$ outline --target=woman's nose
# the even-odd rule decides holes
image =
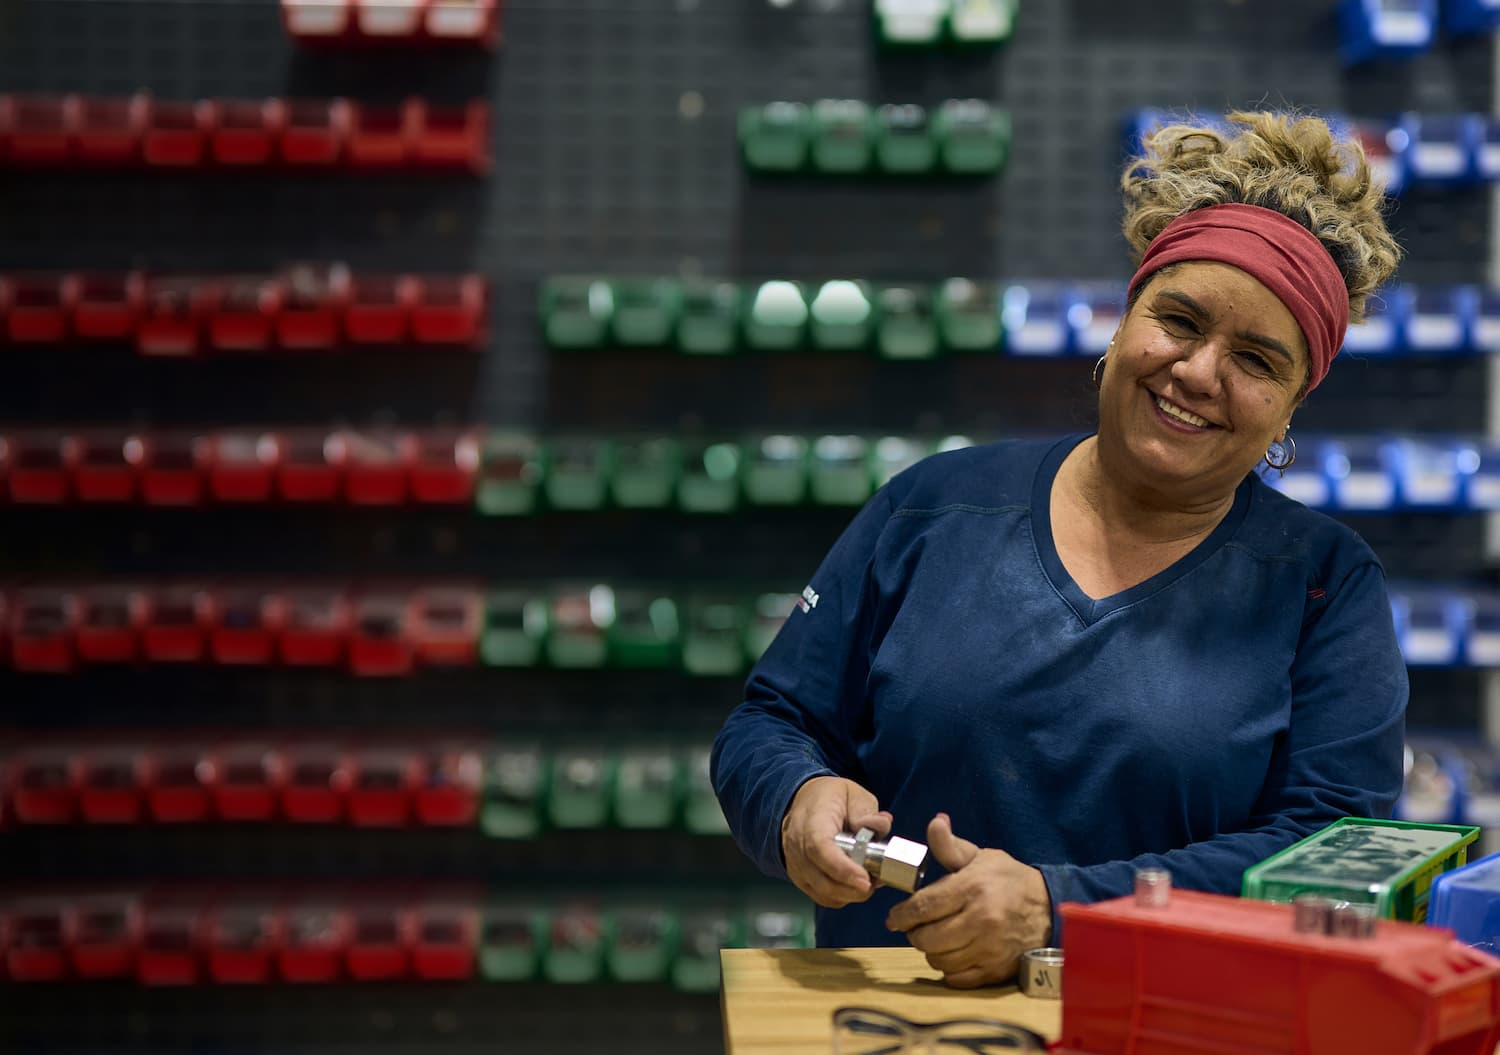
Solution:
[[[1219,384],[1219,373],[1223,357],[1222,350],[1214,340],[1205,340],[1194,344],[1191,350],[1172,365],[1172,377],[1193,392],[1207,396],[1216,395]]]

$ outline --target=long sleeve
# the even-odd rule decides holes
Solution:
[[[1049,864],[1040,866],[1053,899],[1055,935],[1060,933],[1056,906],[1063,901],[1093,901],[1129,893],[1136,868],[1165,867],[1179,887],[1231,894],[1240,892],[1243,870],[1343,816],[1388,817],[1401,788],[1404,716],[1408,692],[1406,671],[1392,625],[1384,578],[1377,564],[1368,561],[1353,568],[1341,583],[1310,603],[1291,673],[1292,704],[1289,726],[1276,745],[1254,817],[1246,828],[1165,852],[1087,866]]]
[[[860,779],[853,741],[865,719],[864,691],[868,675],[871,568],[881,533],[891,516],[892,504],[888,486],[860,511],[830,551],[773,643],[748,676],[743,703],[729,716],[716,739],[711,758],[712,781],[736,842],[765,874],[784,877],[780,838],[781,820],[798,787],[816,775],[836,775]]]

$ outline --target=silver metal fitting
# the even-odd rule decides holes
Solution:
[[[899,837],[892,837],[884,842],[876,841],[873,829],[863,828],[853,834],[845,832],[836,834],[835,841],[839,848],[857,864],[861,865],[873,878],[883,884],[909,893],[914,891],[924,878],[928,852],[926,845]]]
[[[1338,937],[1365,938],[1373,937],[1376,931],[1376,911],[1373,905],[1362,903],[1352,903],[1312,893],[1303,893],[1292,897],[1294,931],[1306,933],[1319,933]]]
[[[1331,911],[1334,904],[1333,900],[1321,895],[1310,893],[1302,893],[1292,897],[1293,915],[1293,928],[1295,932],[1327,934],[1331,928]]]
[[[1063,949],[1054,947],[1046,947],[1028,950],[1023,953],[1018,979],[1021,992],[1028,997],[1047,999],[1060,999],[1062,995],[1062,979],[1064,960]]]
[[[1172,884],[1171,874],[1166,870],[1158,868],[1137,869],[1134,874],[1134,901],[1137,906],[1148,908],[1164,908],[1170,903]]]
[[[1376,930],[1376,917],[1375,908],[1372,904],[1341,902],[1334,905],[1330,914],[1330,928],[1329,933],[1335,936],[1355,938],[1373,938]]]

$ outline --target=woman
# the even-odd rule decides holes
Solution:
[[[1126,894],[1137,867],[1167,868],[1178,886],[1237,894],[1244,869],[1343,815],[1387,816],[1399,791],[1406,681],[1378,559],[1351,530],[1268,489],[1253,472],[1262,460],[1284,468],[1295,450],[1287,434],[1296,408],[1326,374],[1350,319],[1394,269],[1399,251],[1381,219],[1382,197],[1357,146],[1337,143],[1321,120],[1235,113],[1229,133],[1174,125],[1154,134],[1124,174],[1125,233],[1139,260],[1125,317],[1098,367],[1099,431],[1054,442],[1008,442],[934,456],[897,477],[855,517],[747,683],[745,701],[726,721],[713,751],[714,783],[738,842],[767,874],[784,874],[818,904],[818,943],[844,947],[910,941],[957,988],[1010,978],[1022,951],[1061,939],[1057,904]],[[906,900],[880,889],[835,847],[834,834],[863,827],[922,839],[946,873]]]

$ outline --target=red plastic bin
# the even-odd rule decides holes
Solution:
[[[479,937],[479,910],[475,901],[444,898],[434,898],[419,903],[413,910],[414,941],[412,959],[413,974],[424,980],[465,980],[473,977]]]
[[[416,128],[407,106],[392,106],[351,102],[349,133],[346,149],[347,162],[353,167],[379,169],[402,166],[412,158],[414,153],[411,140]]]
[[[140,445],[142,496],[149,505],[196,506],[203,502],[212,465],[212,446],[207,437],[190,431],[165,430],[138,434],[131,438]]]
[[[349,132],[350,116],[349,102],[341,97],[327,100],[294,99],[285,102],[282,128],[279,145],[280,160],[290,166],[329,167],[342,163]]]
[[[483,627],[484,609],[482,594],[477,588],[459,587],[430,587],[418,591],[412,599],[409,634],[413,642],[417,663],[432,666],[470,666],[476,662],[478,641]]]
[[[73,900],[65,911],[68,952],[72,974],[81,979],[124,979],[133,977],[142,924],[139,902],[134,896],[123,894],[88,894]]]
[[[285,927],[281,946],[276,951],[277,972],[283,980],[293,983],[326,983],[336,981],[343,976],[345,955],[352,938],[352,918],[350,909],[326,898],[309,896],[291,901],[284,910]]]
[[[76,639],[80,614],[77,596],[69,590],[45,587],[20,589],[10,597],[9,632],[12,664],[17,670],[44,673],[67,673],[74,669],[76,662]]]
[[[208,344],[218,352],[266,352],[276,344],[278,319],[286,296],[284,279],[274,276],[231,276],[208,285],[203,313],[207,319]]]
[[[55,430],[32,429],[13,432],[6,437],[6,480],[11,501],[28,504],[58,504],[66,502],[70,495],[69,443],[66,434]]]
[[[63,980],[68,974],[67,926],[66,921],[67,903],[61,898],[51,897],[21,898],[6,909],[8,940],[5,954],[7,972],[11,980],[18,982],[49,982]]]
[[[292,744],[283,751],[285,775],[281,798],[281,812],[288,820],[298,823],[336,823],[345,819],[348,793],[353,777],[353,761],[347,752],[333,744]]]
[[[411,969],[411,945],[412,929],[409,909],[396,899],[365,897],[351,907],[351,935],[345,958],[349,977],[361,981],[387,981],[407,977]]]
[[[387,345],[403,343],[409,336],[411,312],[420,295],[420,283],[410,275],[355,274],[350,279],[348,301],[345,313],[344,330],[350,342],[356,345]]]
[[[410,151],[413,162],[424,166],[444,168],[462,168],[481,175],[491,168],[488,105],[480,100],[454,106],[432,104],[420,99],[413,99],[405,102],[406,116],[410,131]]]
[[[176,358],[197,356],[202,350],[204,341],[204,320],[205,298],[199,288],[204,284],[201,279],[185,276],[150,276],[144,279],[142,312],[135,334],[137,351],[144,356]]]
[[[397,505],[405,503],[409,496],[411,474],[417,453],[418,442],[412,433],[385,429],[357,430],[346,429],[337,431],[331,439],[336,455],[345,465],[344,495],[349,502],[358,505]]]
[[[210,157],[217,164],[233,166],[254,166],[267,164],[274,159],[286,125],[286,105],[278,98],[258,100],[222,100],[217,102],[215,120],[210,137]]]
[[[204,774],[213,813],[219,820],[233,822],[262,822],[272,820],[277,814],[285,781],[285,762],[280,752],[267,744],[251,742],[237,742],[218,746],[207,753],[203,760]]]
[[[142,96],[114,97],[79,96],[69,96],[66,103],[75,156],[80,162],[91,165],[126,166],[139,163],[149,108],[149,98]]]
[[[209,139],[213,133],[217,107],[211,100],[187,101],[144,99],[145,121],[141,139],[143,160],[147,166],[180,168],[201,166],[206,160]]]
[[[27,165],[63,165],[71,159],[71,139],[66,100],[63,96],[24,95],[0,94],[0,143],[4,144],[3,156],[13,163]]]
[[[264,984],[274,979],[276,960],[283,947],[285,928],[284,914],[271,902],[252,897],[248,900],[228,900],[209,906],[202,922],[207,974],[214,983],[227,985]]]
[[[326,351],[339,347],[344,341],[343,323],[349,296],[349,272],[341,264],[326,267],[300,266],[289,270],[284,277],[284,297],[276,322],[277,345],[290,351]]]
[[[123,503],[134,501],[139,491],[144,450],[139,438],[115,430],[88,430],[70,435],[65,441],[65,450],[72,480],[72,490],[78,501]]]
[[[148,899],[144,907],[140,941],[136,965],[136,977],[141,984],[149,986],[183,986],[195,984],[200,980],[203,967],[200,956],[200,930],[204,906],[192,895],[169,892]]]
[[[82,820],[91,824],[138,824],[143,818],[146,775],[144,758],[140,750],[133,746],[98,746],[81,750],[75,770],[78,808]]]
[[[1093,904],[1062,904],[1068,958],[1063,979],[1061,1039],[1052,1050],[1069,1055],[1101,1055],[1132,1051],[1243,1053],[1308,1052],[1326,1055],[1491,1055],[1500,1036],[1500,960],[1456,942],[1449,931],[1389,920],[1376,920],[1374,937],[1357,938],[1294,930],[1292,906],[1174,889],[1166,906],[1149,908],[1127,897]]]
[[[411,496],[417,502],[435,504],[466,504],[472,502],[480,458],[480,434],[474,430],[436,429],[413,434],[415,448],[409,475]]]
[[[69,320],[73,310],[69,298],[73,290],[64,274],[17,273],[0,276],[0,311],[4,316],[6,338],[16,344],[62,344],[69,337]]]
[[[426,780],[427,760],[421,752],[409,748],[391,747],[370,747],[353,754],[349,789],[347,798],[349,818],[354,825],[362,827],[399,827],[407,825],[411,818],[416,793]]]
[[[231,503],[267,503],[273,496],[276,475],[281,462],[281,442],[276,434],[269,432],[241,431],[220,431],[206,437],[208,468],[208,492],[215,501]]]
[[[146,807],[151,819],[161,823],[201,823],[209,819],[213,812],[210,783],[212,768],[206,761],[204,751],[194,744],[167,744],[144,751],[142,760],[145,788]]]
[[[150,663],[197,663],[204,658],[210,626],[211,610],[201,586],[179,584],[160,587],[152,593],[146,621],[142,631],[142,648],[145,660]]]
[[[277,640],[283,629],[286,605],[280,594],[268,588],[250,585],[235,585],[218,589],[209,594],[209,603],[212,608],[210,639],[210,652],[213,662],[228,665],[266,665],[275,661]]]
[[[439,745],[433,752],[423,785],[416,790],[414,805],[417,822],[423,826],[444,827],[465,827],[473,825],[477,816],[483,781],[483,762],[478,752],[470,748]]]
[[[340,662],[346,657],[352,628],[352,605],[341,590],[328,587],[301,587],[283,591],[284,611],[278,645],[281,661],[292,666],[330,666]]]
[[[125,341],[133,338],[143,316],[145,289],[144,277],[138,272],[78,273],[68,275],[66,281],[71,288],[67,298],[72,307],[72,330],[79,339]]]
[[[295,502],[331,502],[336,500],[342,491],[347,462],[346,445],[337,435],[310,429],[291,429],[277,435],[280,456],[276,471],[276,492],[283,500]]]
[[[415,665],[415,648],[411,635],[412,597],[404,591],[382,590],[369,590],[352,597],[351,627],[348,648],[348,666],[354,674],[362,676],[399,676],[411,674]]]
[[[281,8],[284,24],[288,34],[295,38],[315,40],[324,39],[336,39],[350,32],[354,26],[353,14],[354,0],[281,0]]]
[[[21,824],[67,824],[73,822],[77,814],[75,778],[76,756],[71,749],[59,746],[27,749],[12,760],[10,782],[11,808],[16,821]]]
[[[487,286],[482,276],[475,274],[459,275],[422,276],[420,296],[411,313],[412,338],[419,344],[446,345],[475,348],[483,342],[487,305]]]
[[[78,658],[87,663],[131,663],[140,659],[142,635],[150,610],[150,600],[145,590],[127,585],[97,584],[82,587],[77,593],[79,612],[75,633],[75,641]]]

